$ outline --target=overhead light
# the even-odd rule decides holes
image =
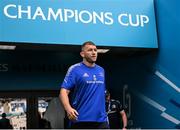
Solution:
[[[16,46],[8,45],[0,45],[0,50],[15,50]]]
[[[108,49],[97,49],[97,52],[100,53],[106,53],[110,50]]]

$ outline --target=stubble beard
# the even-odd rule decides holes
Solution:
[[[96,60],[94,61],[90,58],[86,57],[86,59],[85,57],[86,61],[92,64],[93,64],[97,61]]]

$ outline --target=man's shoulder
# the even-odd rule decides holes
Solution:
[[[97,64],[96,63],[96,67],[99,69],[100,69],[104,70],[105,69],[101,66]]]
[[[121,111],[122,109],[122,105],[120,101],[118,100],[111,99],[111,104],[112,108],[113,106],[117,108]]]
[[[74,64],[69,67],[69,71],[76,69],[81,66],[81,63],[77,63],[75,64]]]
[[[121,104],[119,100],[111,99],[111,102],[114,103]]]
[[[6,122],[10,121],[10,120],[6,118],[2,118],[1,120],[0,118],[0,122]]]
[[[81,63],[77,63],[72,65],[68,68],[74,68],[82,66],[81,65]]]
[[[73,73],[77,71],[76,69],[80,66],[81,66],[80,63],[76,63],[76,64],[70,66],[68,69],[66,76],[68,76]]]

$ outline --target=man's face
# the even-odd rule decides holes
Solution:
[[[97,59],[97,50],[96,46],[92,45],[85,45],[82,51],[81,50],[81,55],[87,62],[91,63],[95,63]]]
[[[107,102],[110,101],[110,95],[108,95],[107,97],[106,95],[106,100]]]

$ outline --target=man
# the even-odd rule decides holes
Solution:
[[[71,122],[71,128],[79,129],[83,128],[84,129],[99,129],[108,128],[107,119],[107,115],[105,109],[105,82],[104,69],[95,63],[97,59],[97,50],[96,46],[93,42],[89,41],[84,43],[83,43],[80,54],[83,59],[83,61],[74,65],[72,65],[69,69],[61,86],[60,94],[60,98],[61,100],[68,117]],[[71,98],[68,97],[69,93],[71,96]]]
[[[121,129],[126,130],[127,124],[127,117],[125,112],[122,107],[121,103],[117,100],[111,99],[109,91],[106,90],[105,92],[106,94],[106,111],[108,115],[110,129]],[[123,126],[122,124],[123,122]]]
[[[6,118],[6,113],[2,113],[1,117],[2,115],[2,118],[0,120],[0,129],[12,129],[12,126],[9,119]]]

